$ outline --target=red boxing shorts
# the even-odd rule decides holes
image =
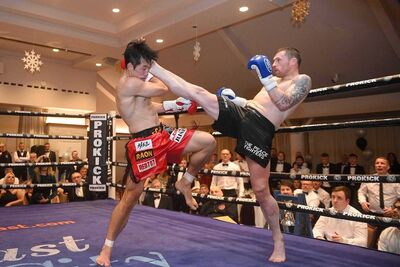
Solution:
[[[133,172],[133,181],[137,183],[156,174],[166,171],[167,163],[179,163],[183,151],[195,131],[182,128],[175,129],[171,134],[165,131],[164,132],[160,126],[155,127],[144,130],[138,133],[132,134],[133,138],[126,144],[126,150],[128,165],[131,169],[129,171]]]

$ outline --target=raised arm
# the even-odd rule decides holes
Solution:
[[[149,81],[144,81],[138,78],[134,77],[129,77],[125,74],[120,80],[118,87],[117,85],[118,95],[124,97],[140,96],[145,97],[155,97],[164,95],[168,90],[167,86],[158,79],[159,78],[154,77]]]

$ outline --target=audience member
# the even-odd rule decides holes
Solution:
[[[320,181],[313,181],[313,188],[314,192],[318,195],[320,202],[323,204],[324,208],[329,208],[330,206],[331,199],[329,193],[321,187],[322,182]]]
[[[32,194],[31,204],[42,204],[55,203],[59,202],[57,195],[57,189],[53,188],[45,188],[35,187]],[[56,183],[56,181],[52,167],[44,166],[39,166],[37,170],[38,170],[37,176],[37,180],[32,180],[32,183],[37,184],[43,184]],[[46,157],[41,160],[41,162],[50,162],[50,159]]]
[[[291,167],[290,163],[286,162],[285,159],[285,153],[281,151],[279,151],[277,155],[277,162],[276,160],[273,164],[271,161],[270,170],[272,172],[285,173],[289,173],[291,168]],[[269,183],[271,192],[278,188],[280,179],[273,178],[273,176],[269,179]]]
[[[319,197],[318,196],[313,190],[313,185],[312,181],[304,180],[302,181],[301,182],[301,189],[298,189],[294,190],[294,195],[297,196],[297,195],[302,193],[305,194],[306,204],[309,206],[315,207],[319,207],[320,203]]]
[[[171,197],[165,194],[152,192],[147,192],[145,196],[144,200],[142,204],[146,206],[148,206],[160,209],[164,209],[173,210],[173,205]],[[156,178],[152,180],[151,184],[151,188],[157,189],[161,189],[161,184],[160,179]]]
[[[66,187],[63,189],[64,193],[67,193],[69,202],[83,201],[90,200],[95,200],[96,198],[96,193],[89,190],[89,185],[87,184],[83,184],[82,176],[80,172],[73,172],[71,175],[71,182],[74,183],[81,185],[78,187]]]
[[[315,238],[328,240],[340,243],[362,246],[363,247],[367,247],[367,241],[368,231],[367,224],[365,223],[348,220],[322,216],[318,220],[313,229],[313,233]],[[332,191],[332,207],[330,210],[341,213],[362,214],[357,210],[349,205],[350,199],[350,190],[344,186],[337,186]]]
[[[294,233],[295,220],[295,216],[293,212],[286,210],[280,209],[280,218],[281,230],[286,233]],[[281,180],[280,187],[280,193],[281,195],[292,196],[294,195],[294,189],[292,181],[288,180]]]
[[[75,165],[66,167],[66,176],[65,176],[68,181],[71,181],[71,174],[77,171],[79,172],[79,171],[83,166],[83,164],[79,164]],[[73,162],[78,162],[83,160],[80,158],[77,150],[73,150],[71,153],[71,156],[70,161]]]
[[[390,152],[387,154],[387,158],[389,162],[389,173],[392,174],[400,174],[400,164],[397,159],[396,154],[392,152]]]
[[[358,157],[355,153],[351,153],[348,159],[348,163],[344,168],[342,173],[345,174],[349,174],[353,175],[360,174],[365,174],[365,172],[364,167],[358,164]],[[359,183],[352,182],[345,185],[349,187],[349,188],[351,192],[351,196],[350,205],[357,209],[361,211],[361,207],[358,201],[357,194],[358,194],[358,190],[360,187],[360,183]]]
[[[348,166],[349,162],[348,163],[349,156],[347,154],[343,154],[341,157],[341,161],[340,162],[336,164],[336,168],[339,173],[341,174],[345,173],[343,171],[346,166]]]
[[[236,153],[235,152],[236,156],[236,160],[233,162],[236,164],[240,167],[240,171],[245,172],[249,172],[249,168],[246,160],[244,160],[240,154]],[[247,189],[251,187],[250,181],[249,177],[241,177],[243,178],[244,188]]]
[[[326,175],[333,174],[338,174],[337,165],[335,164],[330,163],[329,156],[329,154],[327,153],[322,153],[320,158],[321,162],[322,163],[317,164],[316,171],[317,174],[322,174]],[[330,182],[326,181],[325,180],[322,184],[322,188],[324,188],[329,194],[331,191],[332,184]]]
[[[12,206],[23,205],[24,195],[24,190],[20,189],[0,189],[0,207],[8,207]],[[4,180],[4,184],[7,185],[11,185],[15,183],[15,177],[14,173],[10,172],[9,172],[5,175]]]
[[[358,191],[358,199],[364,212],[381,216],[390,217],[392,216],[394,211],[393,206],[396,201],[400,198],[400,183],[361,183],[360,189]],[[389,163],[387,159],[383,157],[378,157],[375,161],[374,168],[375,166],[375,175],[388,175]]]
[[[48,142],[44,144],[44,154],[46,157],[50,159],[50,162],[57,162],[57,157],[55,152],[50,149],[50,142],[49,144]],[[56,167],[54,166],[51,167],[54,173],[56,171]],[[43,154],[41,154],[37,153],[39,157],[43,155]]]
[[[378,250],[383,251],[399,254],[400,254],[400,227],[389,227],[382,231],[380,235],[378,243]],[[392,218],[396,219],[400,219],[400,200],[397,200],[394,206],[395,211],[392,217]]]
[[[12,159],[11,155],[6,149],[5,144],[0,142],[0,163],[12,163]],[[0,167],[0,177],[4,177],[5,175],[5,167]]]
[[[305,174],[309,174],[310,172],[310,171],[304,164],[304,160],[303,156],[297,156],[296,159],[295,163],[293,164],[291,169],[290,170],[290,174],[300,174],[304,175]]]
[[[237,213],[237,208],[235,204],[230,203],[226,203],[214,200],[208,199],[204,204],[200,210],[199,214],[203,216],[212,217],[228,216],[233,220],[237,222],[238,222]],[[210,190],[210,194],[214,196],[221,197],[223,197],[223,193],[221,189],[217,186],[212,186]]]
[[[21,141],[18,145],[18,149],[15,151],[13,156],[15,164],[16,163],[26,163],[29,161],[30,157],[29,153],[26,149],[25,151],[25,144],[22,142]],[[14,170],[15,176],[17,176],[22,182],[27,180],[28,179],[27,174],[26,167],[22,166],[23,167],[15,167]]]

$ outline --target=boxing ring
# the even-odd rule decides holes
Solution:
[[[137,205],[131,214],[129,223],[116,241],[112,257],[112,266],[265,266],[274,264],[268,262],[267,256],[273,249],[271,232],[264,229],[227,223],[203,217]],[[1,208],[0,233],[0,266],[10,267],[23,266],[67,267],[96,266],[95,260],[104,242],[106,230],[112,210],[116,204],[115,199],[102,200],[48,205],[20,206],[8,208]],[[284,233],[287,261],[278,265],[286,266],[397,266],[400,261],[399,255],[348,245],[302,237]],[[128,140],[129,136],[115,136],[115,127],[112,121],[118,117],[113,114],[108,119],[106,127],[112,135],[107,137],[107,147],[110,152],[98,167],[107,173],[107,181],[101,180],[101,186],[95,185],[94,190],[102,189],[106,185],[110,186],[109,197],[115,198],[115,188],[124,186],[116,184],[115,168],[127,166],[125,162],[116,162],[114,144],[118,140]],[[296,126],[280,128],[277,132],[293,132],[345,128],[400,125],[400,118],[378,119],[340,123]],[[352,216],[332,213],[321,208],[309,209],[305,206],[285,203],[279,203],[280,208],[366,222],[377,221],[384,224],[400,226],[399,220],[370,216]],[[329,175],[325,177],[306,175],[272,174],[279,178],[307,180],[349,181],[349,175]],[[90,141],[90,137],[83,137],[0,133],[0,137],[18,138],[65,139],[81,139]],[[342,88],[346,90],[353,86],[358,89],[370,86],[372,82],[359,82],[332,88],[313,89],[315,96],[337,92]],[[51,162],[49,163],[1,163],[0,167],[79,165],[88,162]],[[375,177],[368,175],[363,182],[400,182],[400,175],[393,175]],[[210,199],[254,205],[258,205],[255,200],[206,196]],[[61,114],[14,112],[4,112],[0,115],[62,116],[71,117],[66,114]],[[200,173],[249,177],[246,172],[215,172],[203,169]],[[400,81],[400,75],[394,75],[390,80],[386,77],[371,80],[378,83],[391,83]],[[82,184],[66,183],[40,185],[41,187],[82,186]],[[2,185],[2,188],[33,188],[39,185]],[[88,151],[89,164],[92,173],[97,162]],[[91,125],[90,132],[94,131],[96,125]],[[192,194],[203,199],[204,195]],[[75,115],[87,118],[90,115]],[[186,171],[182,167],[176,171]],[[92,143],[96,148],[96,140]]]
[[[241,266],[252,267],[267,266],[267,255],[272,249],[271,231],[252,227],[227,223],[203,217],[142,206],[136,206],[130,217],[130,221],[119,237],[113,251],[112,266],[222,266]],[[98,201],[67,203],[55,205],[26,206],[3,209],[0,230],[0,266],[9,267],[25,266],[66,267],[96,266],[95,259],[104,241],[104,236],[110,215],[116,203],[112,200],[98,200]],[[399,261],[398,255],[370,250],[363,248],[285,234],[287,262],[278,265],[283,266],[397,266]]]

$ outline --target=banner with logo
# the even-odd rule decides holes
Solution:
[[[108,120],[108,114],[91,114],[90,117],[89,146],[88,155],[89,155],[88,160],[89,167],[88,174],[89,191],[106,192],[107,172],[108,145],[107,138],[108,128],[107,124]]]

